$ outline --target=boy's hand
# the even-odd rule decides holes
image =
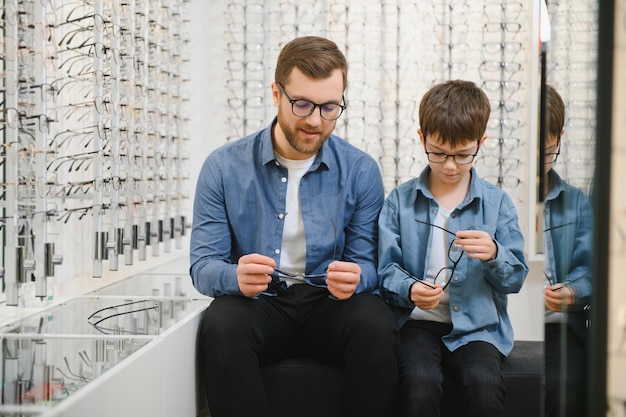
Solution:
[[[435,308],[439,303],[440,299],[443,295],[444,291],[442,287],[438,284],[428,283],[417,281],[411,285],[410,292],[410,299],[416,306],[423,310],[427,310]]]
[[[357,264],[352,262],[334,261],[328,266],[326,273],[326,282],[327,288],[331,294],[340,300],[343,300],[351,297],[355,292],[360,281],[361,267]]]
[[[497,252],[497,246],[488,233],[480,230],[466,230],[455,233],[457,237],[454,242],[461,247],[468,257],[487,261],[495,259]]]
[[[258,254],[249,254],[241,257],[238,262],[237,271],[237,279],[240,291],[247,297],[253,297],[263,291],[267,290],[268,286],[272,279],[270,274],[272,274],[276,265],[272,258]]]
[[[564,312],[568,310],[570,306],[574,304],[574,293],[570,288],[560,283],[552,286],[549,286],[544,289],[544,301],[547,308],[554,312]]]

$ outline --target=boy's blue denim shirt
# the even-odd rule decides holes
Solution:
[[[592,274],[591,270],[593,246],[593,212],[591,203],[582,191],[564,182],[555,170],[549,170],[549,178],[550,188],[544,204],[546,255],[552,277],[556,277],[556,282],[565,283],[575,294],[575,303],[567,312],[581,312],[590,302],[592,290]],[[583,316],[576,318],[570,314],[568,322],[578,334],[583,335],[585,325]]]
[[[276,159],[272,144],[271,130],[275,123],[275,119],[268,127],[244,138],[227,144],[211,153],[204,162],[198,179],[194,201],[193,223],[190,241],[190,273],[195,287],[203,294],[214,297],[225,295],[241,295],[237,282],[236,271],[238,259],[245,254],[257,253],[274,258],[279,268],[281,246],[285,214],[288,171]],[[372,157],[335,135],[331,135],[316,156],[312,165],[300,182],[300,196],[306,243],[306,274],[323,274],[334,259],[358,263],[361,269],[361,280],[356,292],[375,292],[377,288],[376,260],[377,256],[377,220],[385,196],[380,170]]]
[[[445,290],[449,292],[451,317],[453,330],[442,339],[448,349],[452,351],[472,341],[482,341],[492,344],[504,355],[508,355],[513,347],[514,338],[512,326],[507,312],[508,294],[519,292],[527,276],[528,268],[524,255],[524,239],[519,226],[517,211],[508,194],[479,177],[472,167],[470,186],[466,198],[450,215],[447,229],[453,232],[461,230],[482,230],[488,232],[497,246],[497,257],[489,262],[462,256],[453,276]],[[431,227],[415,220],[433,223],[439,208],[428,187],[428,174],[431,167],[426,167],[419,176],[397,187],[390,193],[383,206],[379,221],[379,276],[382,296],[393,306],[400,327],[404,324],[415,306],[409,296],[410,285],[425,275],[430,257]]]

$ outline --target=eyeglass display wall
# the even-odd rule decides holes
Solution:
[[[419,100],[429,87],[438,82],[450,79],[466,79],[476,82],[490,98],[492,111],[487,130],[488,138],[474,161],[479,174],[508,192],[517,205],[523,229],[534,233],[535,219],[539,90],[540,81],[539,2],[483,0],[381,1],[368,0],[357,2],[342,0],[290,2],[277,0],[253,1],[232,0],[225,6],[224,63],[229,78],[226,84],[228,140],[234,140],[266,126],[275,111],[269,89],[277,56],[282,46],[296,36],[321,35],[334,40],[346,55],[349,65],[348,84],[345,96],[347,108],[338,121],[335,133],[372,155],[379,163],[387,193],[397,185],[417,175],[427,163],[416,132]],[[565,179],[589,191],[593,169],[595,76],[597,3],[593,1],[564,0],[558,3],[548,2],[553,29],[549,49],[548,79],[561,93],[567,105],[566,139],[556,166]]]
[[[186,164],[188,159],[185,102],[187,27],[189,22],[185,14],[186,0],[101,0],[79,1],[43,0],[2,0],[2,83],[0,112],[2,181],[1,192],[4,288],[7,305],[19,305],[19,288],[34,281],[34,296],[44,300],[49,292],[48,278],[55,276],[55,267],[63,263],[64,276],[102,276],[104,268],[114,271],[126,265],[179,248],[186,228],[185,213],[188,198]]]

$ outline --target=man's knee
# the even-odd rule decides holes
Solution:
[[[354,322],[360,322],[367,321],[370,326],[375,327],[387,328],[388,327],[395,327],[395,320],[392,312],[388,305],[377,295],[369,294],[357,294],[352,297],[351,302],[348,308],[350,313],[347,316]]]
[[[255,325],[250,313],[248,306],[248,300],[242,297],[230,296],[226,296],[215,299],[204,312],[199,329],[200,344],[204,346],[204,342],[213,344],[226,343],[251,331]]]

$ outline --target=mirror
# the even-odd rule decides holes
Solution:
[[[587,415],[588,399],[589,330],[592,286],[593,218],[590,196],[592,190],[595,166],[596,96],[598,53],[598,3],[594,1],[548,1],[546,9],[550,24],[550,37],[542,46],[541,89],[538,174],[538,196],[536,250],[544,255],[543,272],[546,278],[544,350],[545,354],[545,417]]]

